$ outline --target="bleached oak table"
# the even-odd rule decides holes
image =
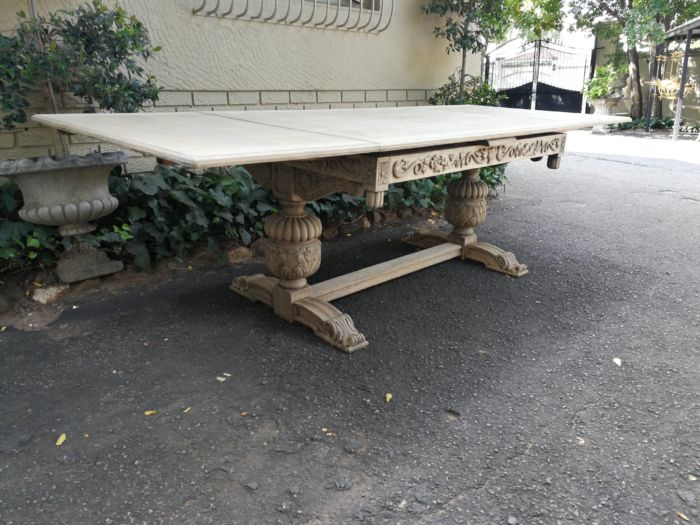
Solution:
[[[488,268],[518,278],[528,271],[511,252],[478,240],[474,230],[486,217],[488,186],[478,178],[480,168],[525,158],[538,159],[546,157],[548,168],[558,168],[565,145],[566,131],[630,120],[625,118],[473,106],[433,106],[400,108],[297,111],[192,112],[180,113],[35,115],[33,120],[66,133],[81,134],[195,168],[245,165],[259,184],[273,191],[280,204],[280,211],[266,219],[265,232],[270,240],[265,253],[266,266],[274,277],[259,274],[237,278],[232,285],[233,292],[268,305],[283,319],[308,325],[316,335],[343,351],[351,352],[369,345],[364,335],[357,330],[351,318],[330,304],[334,300],[387,281],[454,258],[477,260]],[[310,286],[306,279],[319,269],[321,258],[321,221],[305,211],[305,203],[332,193],[366,194],[368,207],[382,207],[385,192],[392,183],[425,178],[462,171],[462,177],[449,184],[445,218],[454,226],[450,233],[421,234],[413,241],[424,250]]]

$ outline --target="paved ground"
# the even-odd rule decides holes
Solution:
[[[700,149],[686,150],[688,162],[663,158],[682,155],[667,143],[576,134],[569,139],[570,152],[559,172],[528,162],[511,165],[508,189],[493,205],[480,237],[513,249],[532,271],[525,279],[510,279],[471,263],[449,262],[336,302],[367,335],[372,347],[350,356],[328,348],[303,327],[283,324],[264,307],[243,300],[226,289],[233,276],[263,270],[260,263],[186,273],[117,293],[90,296],[72,304],[46,331],[25,332],[9,329],[0,335],[0,523],[208,523],[601,524],[700,524],[700,435],[700,164]],[[321,279],[409,252],[397,240],[404,230],[387,228],[355,239],[327,244]],[[60,433],[68,434],[64,446],[54,446]]]

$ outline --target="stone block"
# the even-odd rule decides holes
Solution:
[[[36,146],[34,147],[27,147],[23,148],[19,147],[4,149],[0,153],[0,157],[4,160],[12,160],[35,157],[40,157],[49,155],[49,146]]]
[[[366,102],[385,102],[387,99],[387,90],[371,90],[366,92]]]
[[[260,98],[261,104],[288,104],[290,101],[290,95],[289,91],[262,91],[260,94]]]
[[[404,90],[389,90],[388,93],[387,100],[390,101],[406,101],[407,99],[406,91]]]
[[[365,102],[365,91],[342,91],[342,102]]]
[[[275,105],[271,104],[266,104],[262,105],[246,106],[245,109],[248,110],[254,111],[261,110],[276,110],[277,108]]]
[[[203,106],[228,105],[228,96],[226,92],[194,92],[193,95],[194,106]]]
[[[317,101],[320,103],[337,103],[341,102],[342,98],[341,91],[318,91],[317,96]]]
[[[426,100],[426,90],[408,90],[407,93],[407,100],[412,101],[422,101]]]
[[[130,158],[126,165],[126,172],[130,174],[143,173],[149,172],[153,170],[157,164],[155,157],[141,157],[137,158]]]
[[[394,102],[378,102],[376,105],[377,108],[383,108],[392,107],[396,107],[398,103]]]
[[[303,104],[316,103],[317,100],[315,91],[292,91],[290,94],[290,99],[292,103],[297,104]]]
[[[15,141],[15,133],[11,132],[0,132],[0,148],[10,148],[14,147]]]
[[[349,109],[354,108],[354,104],[352,103],[334,103],[330,104],[330,109]]]
[[[97,143],[100,141],[94,137],[90,137],[83,135],[69,135],[69,139],[71,144],[92,144]]]
[[[164,91],[159,94],[159,99],[156,103],[156,106],[191,106],[193,103],[192,93],[188,91]]]
[[[355,103],[353,104],[354,108],[359,108],[357,109],[364,108],[375,108],[377,107],[377,103],[371,102],[361,102],[359,103]]]
[[[26,131],[21,132],[17,134],[17,145],[20,147],[48,146],[52,145],[51,134],[47,128],[31,128]]]
[[[252,105],[260,103],[260,93],[257,91],[232,91],[228,93],[228,103],[231,105]]]

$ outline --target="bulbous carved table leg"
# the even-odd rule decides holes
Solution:
[[[479,179],[479,169],[466,171],[460,179],[449,183],[447,188],[448,194],[446,205],[445,216],[449,223],[453,225],[453,229],[450,233],[436,232],[420,232],[405,241],[409,244],[423,248],[431,247],[446,242],[457,244],[463,247],[462,260],[469,259],[483,263],[487,268],[515,277],[521,277],[528,273],[527,266],[518,262],[514,254],[490,244],[478,241],[474,229],[486,219],[488,187],[485,182]]]
[[[237,278],[232,285],[232,290],[246,297],[272,306],[276,314],[290,322],[299,322],[311,328],[317,336],[343,351],[352,352],[368,345],[365,336],[356,329],[350,316],[343,313],[328,302],[313,297],[313,290],[306,280],[319,269],[321,260],[321,245],[319,238],[322,232],[321,222],[316,216],[307,214],[304,209],[305,201],[296,195],[285,195],[280,199],[281,211],[266,220],[265,232],[270,240],[265,249],[265,260],[267,268],[277,278],[267,277],[261,274]]]

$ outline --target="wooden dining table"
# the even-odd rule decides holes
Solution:
[[[351,317],[331,304],[334,300],[451,259],[476,260],[489,269],[517,278],[529,272],[513,253],[478,239],[475,230],[486,218],[488,187],[479,177],[479,169],[522,159],[546,159],[547,168],[558,169],[565,149],[567,131],[629,121],[623,117],[526,110],[468,105],[389,108],[269,111],[226,111],[120,114],[40,114],[32,117],[36,122],[64,133],[81,135],[194,168],[245,166],[259,185],[271,190],[279,202],[279,211],[266,219],[264,231],[269,240],[265,250],[265,264],[271,275],[257,274],[236,278],[230,287],[235,293],[270,306],[283,320],[305,324],[326,342],[348,353],[369,345],[365,335],[357,329]],[[320,268],[322,222],[305,207],[308,202],[338,192],[365,196],[368,208],[382,208],[385,194],[391,184],[455,173],[462,173],[448,184],[445,217],[452,226],[451,232],[425,232],[411,238],[420,251],[311,285],[306,280]]]

